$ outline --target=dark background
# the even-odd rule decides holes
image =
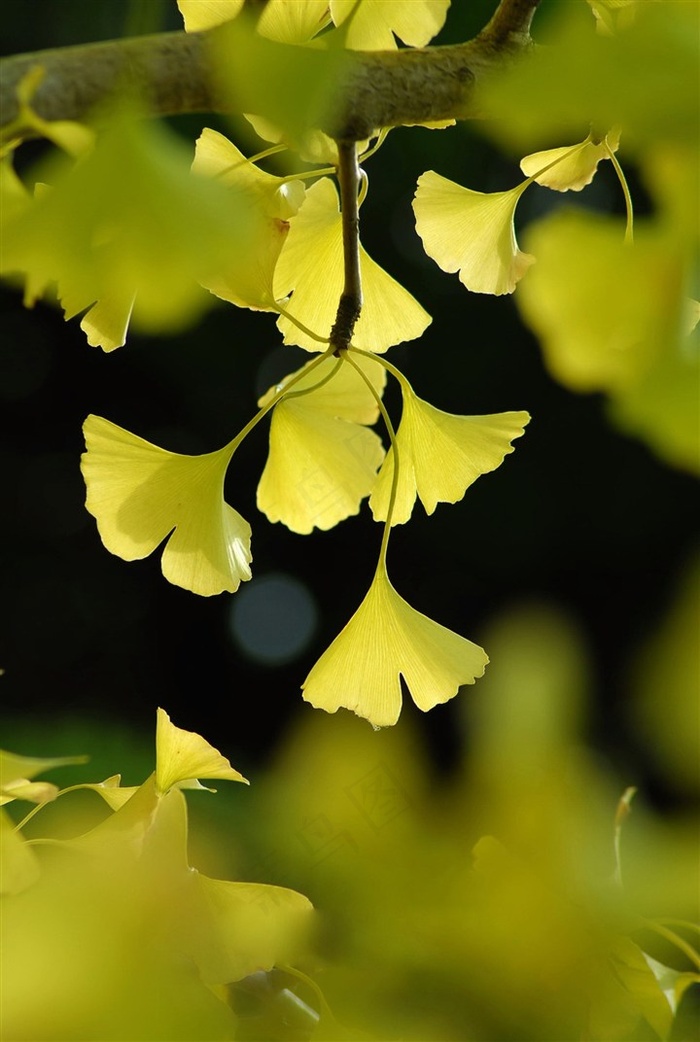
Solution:
[[[80,716],[88,727],[128,727],[150,736],[156,705],[164,705],[177,724],[209,736],[244,773],[267,760],[293,717],[308,711],[298,690],[308,670],[360,603],[373,573],[381,533],[366,508],[330,532],[301,537],[270,523],[255,508],[255,487],[265,461],[267,426],[264,422],[236,455],[227,480],[227,497],[253,525],[254,579],[282,573],[306,585],[319,616],[309,643],[289,662],[265,665],[247,656],[231,636],[230,613],[236,594],[203,599],[170,585],[161,577],[159,552],[142,562],[126,563],[104,551],[87,511],[79,468],[83,419],[95,412],[173,451],[202,452],[220,447],[246,422],[280,365],[292,370],[309,357],[281,345],[273,317],[218,304],[195,329],[167,340],[130,334],[127,345],[110,356],[88,346],[76,320],[67,323],[50,304],[24,311],[19,292],[5,287],[0,298],[0,376],[2,505],[0,523],[2,745],[28,753],[56,752],[65,722]],[[644,752],[625,726],[629,669],[640,646],[659,624],[695,543],[696,483],[659,462],[642,443],[620,435],[608,423],[600,395],[574,396],[549,379],[533,336],[521,325],[513,299],[473,295],[421,253],[410,206],[416,178],[428,167],[481,191],[509,188],[521,178],[515,157],[504,156],[470,126],[440,132],[420,129],[395,130],[367,168],[371,189],[362,210],[362,239],[370,254],[414,294],[434,317],[421,341],[391,349],[389,358],[407,373],[419,395],[444,410],[465,414],[527,408],[534,419],[500,470],[479,480],[459,505],[441,507],[428,519],[419,506],[413,521],[392,534],[389,567],[397,590],[416,608],[475,641],[499,612],[523,601],[551,602],[580,625],[591,654],[595,700],[588,737],[604,754],[646,778],[650,795],[661,801],[674,797],[647,767]],[[16,53],[181,26],[174,0],[127,4],[123,0],[24,0],[5,4],[3,52]],[[406,699],[403,714],[418,717],[438,765],[450,766],[457,752],[454,702],[423,716]],[[485,24],[492,2],[455,3],[440,43],[467,38]],[[576,203],[622,213],[622,198],[610,164],[603,164],[595,182]],[[521,200],[517,220],[520,227],[562,199],[534,185]],[[192,142],[204,125],[225,129],[220,119],[187,116],[170,122]],[[48,732],[30,748],[16,746],[28,722]],[[630,177],[642,211],[646,201],[631,168]]]

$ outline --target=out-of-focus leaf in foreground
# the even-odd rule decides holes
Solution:
[[[650,813],[634,809],[622,833],[622,889],[616,868],[615,827],[617,803],[629,780],[614,779],[583,746],[588,666],[585,648],[576,627],[553,608],[527,605],[498,620],[484,637],[493,653],[493,667],[465,704],[469,754],[450,782],[435,784],[410,730],[410,710],[398,728],[373,735],[348,716],[303,721],[257,796],[257,858],[286,865],[294,885],[306,890],[326,912],[326,959],[316,976],[340,1023],[376,1039],[558,1040],[585,1037],[607,1042],[666,1036],[673,1016],[670,1002],[630,930],[646,915],[669,914],[690,918],[694,908],[694,861],[687,831],[681,826],[661,843]],[[654,888],[632,903],[624,893],[626,830],[635,830],[633,848]],[[667,874],[669,846],[675,863],[672,886]]]
[[[1,919],[3,949],[13,953],[3,966],[2,1034],[4,1038],[60,1040],[74,1037],[101,1040],[221,1040],[235,1038],[235,1016],[226,1002],[222,986],[296,957],[310,924],[312,908],[307,898],[287,888],[206,878],[188,864],[188,821],[183,787],[193,788],[194,775],[240,781],[243,777],[201,736],[175,727],[161,709],[158,721],[156,771],[102,822],[82,836],[11,848],[13,874],[24,868],[23,892],[5,894]],[[19,859],[29,851],[30,862],[23,867]],[[5,847],[6,819],[0,819]]]
[[[686,245],[659,225],[638,226],[633,244],[624,243],[621,223],[611,218],[564,210],[535,224],[525,235],[526,244],[538,255],[538,263],[519,288],[516,299],[526,321],[538,335],[549,372],[571,389],[579,392],[602,391],[610,396],[610,418],[626,431],[644,439],[659,456],[677,466],[696,472],[700,463],[698,383],[700,379],[700,360],[697,329],[688,336],[689,280]]]
[[[621,125],[626,147],[637,150],[664,142],[697,143],[699,127],[696,84],[700,47],[700,7],[693,3],[666,0],[662,3],[637,3],[634,22],[613,36],[600,36],[585,4],[561,3],[544,43],[525,61],[511,67],[484,85],[481,102],[485,110],[498,117],[489,123],[489,132],[511,147],[525,150],[541,141],[567,140],[564,135],[585,131],[592,122],[598,129]]]

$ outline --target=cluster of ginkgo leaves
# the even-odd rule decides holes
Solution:
[[[81,323],[90,343],[111,351],[124,343],[130,320],[145,329],[168,330],[196,317],[207,302],[204,290],[234,305],[274,313],[285,344],[295,344],[318,356],[268,391],[250,422],[224,447],[197,457],[169,452],[95,415],[84,426],[87,450],[82,461],[88,504],[107,550],[127,560],[142,559],[163,544],[162,569],[167,580],[203,596],[234,591],[252,576],[251,525],[224,498],[224,479],[242,440],[270,412],[270,452],[258,487],[257,506],[269,519],[302,534],[330,528],[359,510],[364,498],[384,529],[376,572],[364,601],[303,683],[304,699],[330,712],[346,706],[379,727],[396,723],[401,707],[401,677],[422,711],[448,699],[483,674],[488,658],[481,648],[416,611],[395,591],[387,573],[387,550],[391,527],[408,521],[418,498],[430,515],[439,503],[456,503],[479,476],[497,469],[530,419],[522,410],[477,416],[448,415],[420,398],[402,373],[382,356],[391,346],[421,337],[431,318],[414,298],[359,247],[363,305],[349,348],[339,351],[328,341],[344,285],[344,224],[334,183],[339,156],[334,142],[314,127],[274,125],[264,107],[250,122],[270,146],[249,158],[219,132],[203,130],[191,165],[163,130],[137,120],[138,112],[123,103],[92,127],[42,122],[32,111],[31,96],[42,70],[36,69],[21,86],[20,112],[1,165],[5,226],[1,271],[26,275],[25,300],[31,304],[54,280],[67,318],[84,311]],[[430,171],[420,176],[414,202],[416,227],[428,255],[475,293],[510,294],[536,259],[520,250],[514,232],[514,211],[523,192],[534,182],[560,192],[580,190],[593,179],[601,159],[613,162],[624,191],[628,219],[618,249],[632,249],[632,204],[617,157],[620,129],[612,126],[575,144],[529,154],[521,164],[526,179],[508,192],[475,192]],[[310,93],[303,71],[310,41],[332,56],[346,49],[426,45],[443,24],[450,0],[416,0],[388,5],[374,0],[269,0],[254,32],[297,48],[299,80]],[[49,138],[72,158],[50,161],[31,195],[12,170],[12,150],[28,128]],[[179,0],[188,32],[229,24],[241,12],[242,0]],[[675,315],[683,278],[674,268],[662,306],[646,304],[653,312],[652,354]],[[550,273],[522,298],[535,326],[561,328],[561,315],[549,318]],[[266,172],[259,163],[292,145],[313,168],[285,176]],[[400,385],[404,409],[396,431],[381,399],[388,372]],[[635,351],[621,356],[613,334],[613,350],[604,354],[635,376],[647,363]],[[379,128],[374,138],[358,145],[362,164],[380,147],[386,133]],[[390,448],[370,428],[382,415]],[[565,325],[588,300],[585,286]],[[647,272],[647,253],[636,252],[634,264]],[[360,206],[368,189],[363,176]]]
[[[304,949],[314,917],[311,903],[301,894],[283,887],[210,878],[189,865],[187,808],[183,790],[204,789],[199,778],[248,782],[215,748],[197,734],[176,727],[162,708],[157,713],[155,770],[140,787],[122,786],[120,774],[98,783],[79,783],[63,788],[34,778],[53,768],[84,762],[85,758],[33,758],[0,751],[0,826],[2,861],[0,892],[4,897],[2,923],[4,941],[12,955],[3,965],[2,1032],[6,1038],[233,1038],[236,1020],[227,999],[226,985],[296,957]],[[26,836],[27,826],[42,809],[83,789],[98,794],[109,809],[108,817],[87,830],[65,838]],[[4,805],[23,800],[33,806],[19,822],[12,821]],[[69,818],[73,829],[80,820],[80,812]]]

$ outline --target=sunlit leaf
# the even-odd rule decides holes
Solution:
[[[396,36],[404,43],[413,47],[424,47],[442,29],[451,0],[394,0],[363,0],[358,9],[356,0],[330,0],[330,11],[336,25],[342,25],[356,7],[347,35],[347,47],[360,50],[382,50],[397,49]]]
[[[261,884],[224,881],[193,873],[193,900],[196,912],[192,919],[193,926],[190,949],[204,980],[209,984],[233,982],[258,971],[271,969],[274,965],[288,963],[300,949],[302,941],[309,932],[313,907],[307,898],[293,890],[281,887]]]
[[[231,766],[230,762],[224,757],[200,735],[177,727],[173,724],[165,710],[159,708],[157,712],[156,745],[156,787],[159,792],[164,793],[177,784],[188,780],[205,778],[248,782],[245,778]]]
[[[378,436],[362,426],[376,422],[378,410],[375,400],[357,372],[348,364],[338,364],[336,359],[328,358],[296,384],[290,397],[281,400],[275,407],[271,422],[269,455],[258,486],[257,501],[259,509],[272,521],[280,521],[293,531],[306,535],[315,527],[325,530],[359,511],[361,500],[369,495],[385,452]],[[361,359],[359,364],[380,394],[385,384],[385,371],[370,360]],[[337,372],[317,389],[305,394],[298,394],[328,377],[337,367]],[[263,406],[278,389],[272,388],[259,404]]]
[[[399,459],[399,477],[392,524],[402,524],[410,518],[417,494],[428,514],[432,514],[439,502],[454,503],[461,499],[470,485],[480,476],[497,468],[508,453],[513,452],[512,440],[522,435],[530,417],[526,412],[510,412],[480,416],[459,416],[446,413],[415,396],[407,385],[402,384],[403,411],[397,435]],[[376,520],[386,521],[394,468],[394,453],[390,449],[370,498],[370,506]]]
[[[348,52],[339,46],[328,47],[317,44],[305,45],[264,38],[257,30],[255,19],[242,16],[213,29],[211,48],[218,93],[234,111],[249,113],[270,121],[293,147],[302,142],[309,131],[328,128],[333,118],[335,98],[349,61]]]
[[[470,291],[500,295],[512,292],[535,258],[519,250],[513,224],[515,208],[519,199],[529,182],[525,182],[509,191],[493,193],[481,193],[463,187],[429,170],[419,178],[413,205],[417,229],[426,252],[445,272],[459,272],[459,279]]]
[[[622,126],[628,148],[641,151],[667,141],[698,147],[697,95],[689,86],[695,82],[700,55],[700,9],[697,4],[666,0],[662,3],[636,3],[633,23],[611,37],[599,34],[585,4],[562,3],[547,27],[546,43],[523,62],[512,64],[480,88],[479,106],[495,118],[489,121],[488,132],[511,146],[523,150],[542,137],[565,139],[571,134],[577,136],[591,125],[602,128]]]
[[[629,939],[621,937],[616,939],[612,947],[611,958],[615,973],[639,1013],[651,1026],[660,1038],[667,1038],[673,1022],[672,1010],[662,988],[641,949]]]
[[[20,833],[15,828],[14,822],[10,819],[5,810],[0,807],[0,894],[17,894],[31,886],[39,876],[40,868],[35,852]]]
[[[336,189],[330,179],[322,178],[308,190],[305,203],[295,218],[275,269],[274,292],[278,300],[293,294],[285,310],[320,336],[328,336],[334,321],[344,281],[342,226]],[[364,304],[352,338],[353,346],[381,354],[392,345],[419,337],[431,321],[430,317],[412,296],[370,258],[361,246],[360,261]],[[324,346],[310,338],[283,315],[277,322],[286,343],[293,343],[311,351],[318,351]]]
[[[0,806],[15,800],[22,800],[40,804],[53,801],[59,793],[58,786],[47,782],[32,782],[26,779],[17,779],[5,785],[0,790]]]
[[[197,141],[193,171],[216,180],[231,189],[232,194],[240,199],[252,219],[247,238],[232,243],[230,253],[220,271],[203,281],[203,285],[218,296],[235,304],[258,309],[274,309],[272,284],[275,265],[289,229],[288,219],[297,213],[304,200],[305,191],[303,182],[296,180],[289,181],[258,169],[222,134],[207,128]]]
[[[236,17],[244,6],[245,0],[178,0],[178,7],[183,17],[185,30],[189,32],[194,32],[206,30],[222,24]]]
[[[297,0],[291,3],[287,0],[268,0],[263,9],[256,28],[262,35],[274,40],[289,43],[306,43],[329,21],[328,0]]]
[[[130,315],[138,327],[153,332],[174,330],[196,319],[209,303],[198,282],[221,270],[236,243],[246,240],[250,220],[240,201],[214,180],[192,176],[188,151],[171,132],[128,111],[115,114],[90,153],[67,169],[65,160],[49,160],[33,172],[33,176],[51,187],[36,193],[30,205],[3,221],[2,274],[25,273],[31,284],[40,288],[57,279],[59,296],[68,318],[98,302],[89,317],[91,341],[111,350],[122,343]]]
[[[58,767],[87,763],[87,757],[83,756],[41,758],[33,757],[26,757],[2,750],[0,750],[0,787],[4,788],[19,779],[32,779],[37,775]]]
[[[189,456],[168,452],[97,416],[89,416],[84,425],[87,451],[82,458],[82,470],[87,489],[86,509],[96,518],[101,538],[108,550],[126,560],[137,560],[147,556],[169,536],[162,558],[162,572],[170,582],[205,596],[238,589],[240,582],[251,579],[250,525],[223,499],[223,482],[232,451],[229,446],[201,456]]]
[[[393,588],[384,568],[380,566],[365,598],[355,614],[314,666],[302,685],[304,700],[333,714],[342,706],[365,718],[377,728],[396,724],[401,710],[401,676],[418,708],[426,711],[456,695],[461,685],[470,684],[483,675],[488,659],[481,648],[416,611]]]
[[[634,245],[624,244],[622,223],[610,218],[572,211],[561,212],[536,224],[528,231],[527,244],[538,255],[538,263],[515,297],[528,324],[538,334],[547,366],[555,377],[575,391],[604,391],[611,396],[611,415],[617,424],[649,442],[655,451],[678,466],[697,471],[699,456],[697,381],[700,373],[697,332],[687,337],[687,259],[684,244],[653,228],[637,227]]]
[[[608,148],[614,153],[619,145],[619,132],[612,131],[600,140],[594,140],[591,134],[577,146],[568,146],[537,152],[523,158],[520,163],[521,169],[528,177],[532,177],[539,184],[558,191],[579,191],[592,181],[600,161],[609,158]]]

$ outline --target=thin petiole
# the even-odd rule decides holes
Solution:
[[[365,383],[376,402],[386,427],[389,436],[392,454],[392,481],[387,512],[387,516],[384,526],[378,561],[377,570],[386,571],[386,558],[393,514],[398,490],[399,468],[399,452],[396,434],[392,423],[381,397],[374,386],[359,365],[354,361],[349,352],[344,352],[344,358],[356,371]],[[386,364],[373,355],[367,354],[381,364]]]
[[[626,213],[626,227],[624,241],[631,244],[633,241],[633,225],[634,221],[633,206],[631,195],[627,181],[621,166],[615,154],[608,144],[606,136],[605,143],[605,147],[607,154],[613,165],[622,189],[625,201]]]
[[[270,401],[260,409],[227,446],[230,452],[229,460],[245,438],[274,406],[287,395],[290,389],[304,376],[319,366],[325,359],[333,356],[333,351],[330,347],[291,378],[287,384],[276,393]]]
[[[306,395],[321,388],[331,380],[336,374],[339,368],[342,364],[342,358],[335,358],[335,364],[329,373],[315,384],[307,388],[289,393],[285,395],[285,400]]]
[[[279,314],[287,319],[308,336],[320,344],[329,344],[329,338],[321,336],[313,331],[277,302],[275,302],[275,308]]]

